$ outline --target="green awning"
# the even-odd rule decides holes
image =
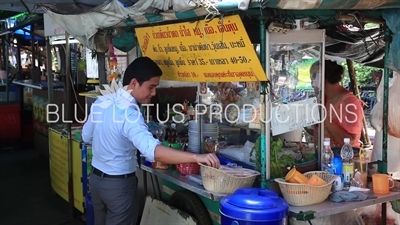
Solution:
[[[400,8],[400,0],[382,0],[378,1],[366,0],[269,0],[264,2],[264,6],[272,8],[286,9],[291,10],[299,10],[322,9],[330,9],[334,10],[336,9],[341,10],[339,9],[346,10],[368,10],[379,9],[396,8]]]
[[[0,10],[0,20],[6,19],[10,17],[14,16],[18,14],[20,14],[20,12],[16,12],[8,11]]]

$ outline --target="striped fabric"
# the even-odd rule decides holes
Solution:
[[[396,8],[400,8],[400,1],[396,0],[252,0],[249,8],[259,8],[260,6],[264,7],[291,10],[310,10],[314,9],[318,10],[329,9],[341,9],[368,10],[375,9]],[[184,12],[176,12],[172,11],[162,12],[158,15],[152,14],[148,14],[130,19],[125,21],[126,26],[135,26],[161,22],[165,21],[184,20],[193,19],[198,17],[205,16],[211,13],[204,8],[196,8],[196,9]],[[237,4],[235,3],[227,3],[222,5],[218,5],[218,10],[222,12],[238,11]]]
[[[125,20],[124,22],[126,26],[135,26],[161,22],[166,21],[171,21],[188,20],[204,16],[208,16],[208,18],[211,18],[213,13],[212,11],[202,7],[191,10],[183,12],[168,11],[162,12],[159,14],[147,14],[140,16],[136,16],[133,18]],[[237,3],[231,3],[222,4],[218,5],[218,11],[223,12],[238,11]],[[264,0],[251,0],[252,3],[250,4],[249,8],[259,8]]]
[[[269,0],[265,2],[264,6],[272,8],[288,9],[293,10],[321,9],[347,9],[364,10],[378,9],[391,8],[400,8],[400,1],[396,0]]]

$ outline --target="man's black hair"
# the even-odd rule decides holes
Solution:
[[[123,86],[129,85],[129,84],[134,77],[138,82],[140,86],[144,83],[143,82],[147,81],[154,77],[160,77],[162,74],[162,72],[158,65],[151,59],[148,57],[138,57],[126,68],[123,79]]]

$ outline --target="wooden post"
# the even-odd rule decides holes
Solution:
[[[347,66],[350,80],[353,87],[351,87],[355,96],[359,99],[361,100],[360,93],[357,82],[355,69],[354,68],[353,61],[348,59],[346,59]],[[370,139],[369,138],[367,126],[365,116],[363,119],[363,127],[361,135],[361,140],[363,143],[363,147],[370,147],[371,145]]]

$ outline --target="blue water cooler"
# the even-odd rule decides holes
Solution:
[[[221,201],[220,207],[221,221],[221,225],[282,225],[286,224],[289,211],[289,205],[284,199],[279,197],[275,192],[268,190],[257,188],[244,188],[236,190],[232,195],[225,196]]]

